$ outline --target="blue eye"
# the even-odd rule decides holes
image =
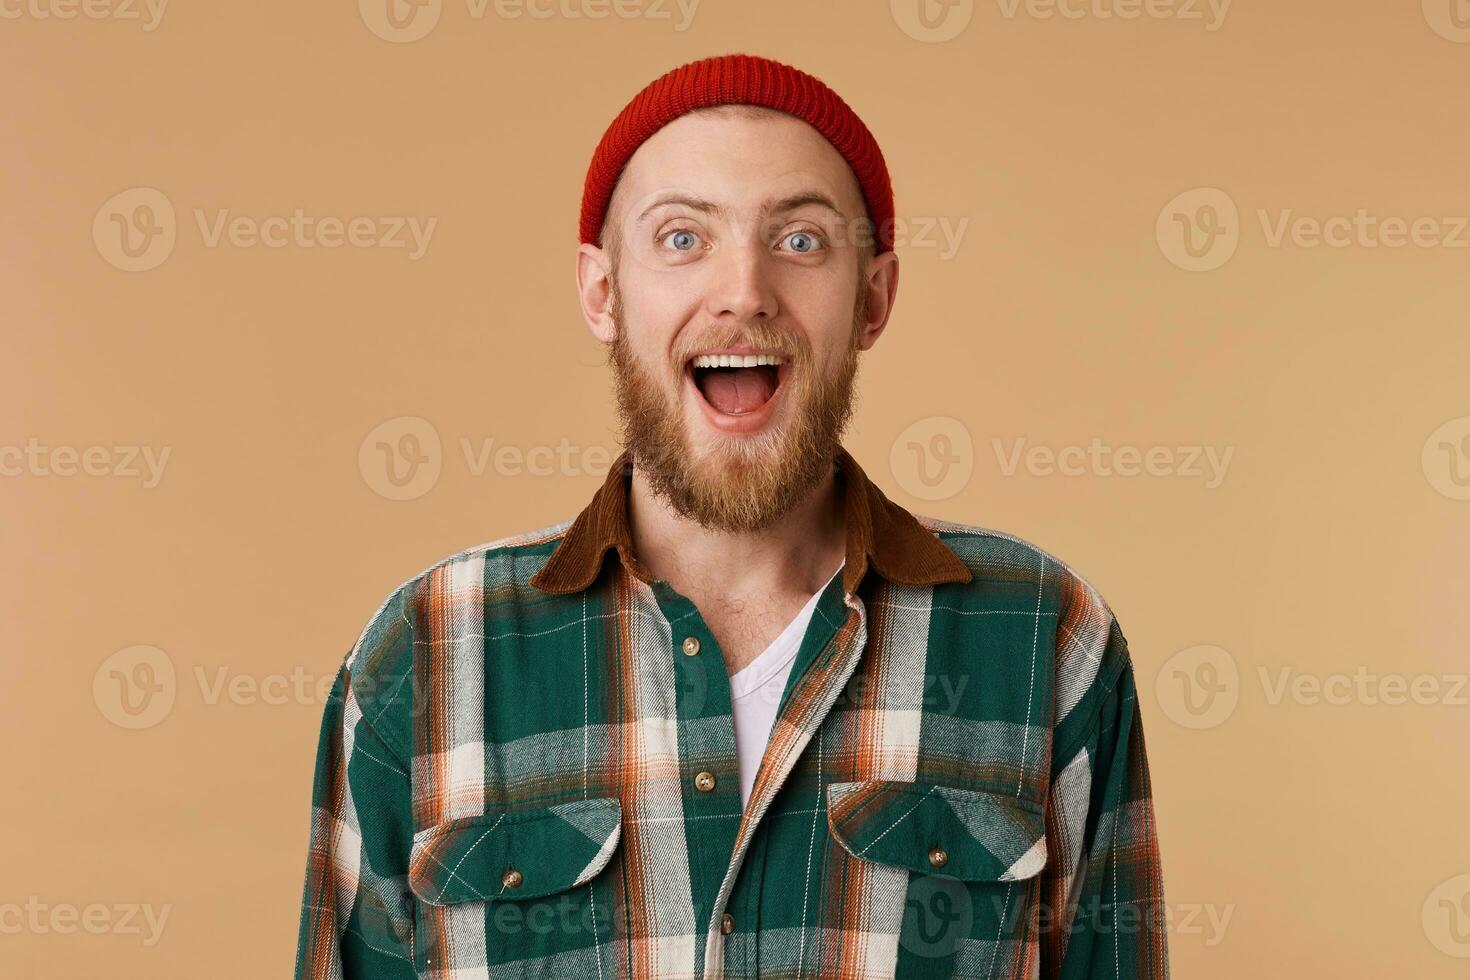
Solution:
[[[666,239],[675,250],[688,251],[696,247],[699,239],[695,234],[687,230],[677,230],[667,235]]]
[[[801,254],[809,253],[819,249],[820,243],[816,236],[809,232],[803,231],[794,232],[786,238],[791,251]]]

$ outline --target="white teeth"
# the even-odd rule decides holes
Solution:
[[[741,355],[717,354],[719,355],[699,355],[692,359],[692,366],[698,368],[721,367],[752,367],[762,365],[768,365],[777,366],[785,363],[785,357],[773,354]]]

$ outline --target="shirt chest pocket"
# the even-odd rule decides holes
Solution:
[[[926,782],[869,780],[829,784],[827,791],[829,832],[837,845],[832,852],[838,864],[848,864],[828,881],[846,881],[845,890],[862,892],[839,897],[840,915],[851,922],[854,912],[897,931],[896,976],[1023,976],[1025,924],[1035,910],[1041,871],[1047,862],[1044,806],[1004,792]]]
[[[599,948],[611,935],[612,898],[607,875],[601,875],[617,852],[621,836],[622,809],[616,797],[598,797],[545,807],[500,809],[427,827],[415,833],[410,856],[409,887],[417,898],[414,955],[416,969],[424,976],[453,976],[460,970],[472,973],[524,959],[523,972],[506,975],[540,976],[542,970],[578,972],[584,966],[597,976]]]

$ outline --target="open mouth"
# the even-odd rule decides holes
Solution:
[[[787,359],[782,355],[765,353],[749,354],[703,354],[690,358],[686,365],[686,371],[706,406],[719,416],[732,420],[759,417],[776,401],[789,367]]]

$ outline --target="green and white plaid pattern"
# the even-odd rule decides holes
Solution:
[[[395,590],[369,622],[342,666],[322,721],[296,978],[648,978],[1163,978],[1168,976],[1161,871],[1135,678],[1124,636],[1108,606],[1086,581],[1052,556],[1011,535],[910,514],[884,497],[844,451],[839,457],[849,536],[847,566],[823,591],[798,653],[748,806],[741,809],[727,671],[717,643],[692,602],[644,570],[626,544],[624,457],[579,520],[470,549],[436,563]]]

